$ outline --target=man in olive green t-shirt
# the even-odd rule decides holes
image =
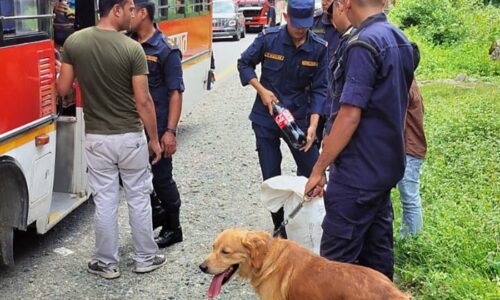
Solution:
[[[129,215],[135,251],[134,259],[135,263],[134,273],[150,272],[164,265],[167,259],[162,255],[157,255],[158,248],[154,240],[149,194],[152,190],[152,176],[149,167],[148,146],[155,156],[153,164],[160,159],[162,150],[159,144],[154,104],[149,93],[147,77],[148,71],[146,57],[140,44],[119,32],[128,29],[133,15],[134,4],[132,0],[99,0],[100,21],[97,26],[81,30],[69,36],[64,45],[64,56],[56,86],[60,95],[67,95],[76,76],[82,92],[86,139],[85,150],[88,166],[88,182],[93,191],[93,198],[96,206],[95,215],[96,250],[95,255],[88,265],[88,271],[108,279],[119,278],[118,234],[119,176],[121,177],[129,209]],[[150,138],[148,145],[143,128],[144,126]]]

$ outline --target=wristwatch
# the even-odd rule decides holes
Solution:
[[[175,137],[177,133],[177,129],[173,128],[168,128],[167,127],[166,132],[169,132],[172,133]]]

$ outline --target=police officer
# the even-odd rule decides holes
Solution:
[[[267,13],[266,22],[266,26],[268,27],[272,27],[276,26],[276,11],[274,5],[274,1],[272,0],[270,1],[269,2],[269,7]]]
[[[314,143],[319,116],[322,112],[327,90],[327,43],[308,29],[312,26],[313,18],[314,4],[313,0],[289,0],[287,11],[284,15],[287,25],[269,28],[260,33],[253,43],[242,54],[238,62],[238,66],[241,82],[244,86],[251,84],[258,92],[249,118],[252,122],[262,174],[264,180],[281,174],[281,161],[280,140],[283,136],[272,116],[272,103],[279,101],[293,114],[299,127],[307,134],[307,144],[298,151],[288,144],[297,166],[297,172],[308,177],[318,156],[318,147]],[[271,215],[276,229],[283,220],[283,209]],[[259,83],[255,70],[255,66],[262,62],[262,74]],[[281,235],[286,238],[284,230]],[[310,111],[310,119],[306,118]]]
[[[131,37],[141,43],[146,54],[149,72],[148,78],[150,92],[155,103],[158,131],[164,151],[162,159],[157,164],[152,166],[154,189],[161,205],[152,201],[154,211],[153,215],[157,217],[163,215],[157,211],[163,208],[166,212],[166,216],[159,221],[154,218],[153,222],[155,226],[163,225],[159,235],[155,240],[159,247],[163,248],[182,241],[183,237],[179,219],[181,201],[177,186],[172,176],[172,156],[176,151],[176,143],[177,125],[180,118],[182,103],[182,94],[184,90],[181,61],[182,55],[178,47],[169,41],[153,23],[155,10],[155,4],[149,0],[135,0],[135,15],[131,23]],[[153,201],[156,196],[152,196]]]
[[[335,28],[336,32],[341,36],[337,47],[330,58],[328,71],[329,81],[329,89],[328,98],[330,102],[328,106],[328,117],[325,122],[324,131],[325,135],[329,133],[336,115],[340,107],[340,103],[339,102],[341,90],[335,91],[333,84],[334,72],[339,62],[353,28],[349,20],[343,10],[342,3],[339,1],[331,1],[327,11],[331,17],[330,21]]]
[[[328,62],[331,62],[331,60],[335,51],[339,46],[340,34],[332,24],[331,19],[332,15],[328,11],[328,9],[333,0],[321,0],[322,8],[321,10],[316,10],[313,23],[312,30],[315,33],[325,40],[328,44]],[[317,140],[320,146],[324,133],[325,123],[328,119],[332,111],[332,99],[329,93],[327,96],[324,106],[322,114],[321,114],[317,130]],[[331,80],[328,80],[330,84]]]
[[[413,48],[401,31],[388,22],[383,10],[385,0],[340,0],[344,11],[356,30],[349,40],[334,74],[333,83],[336,89],[341,87],[340,108],[330,133],[325,139],[324,148],[304,189],[308,192],[313,190],[313,196],[322,195],[325,182],[325,171],[328,165],[333,164],[330,170],[330,178],[325,195],[326,216],[323,222],[323,233],[320,254],[328,259],[359,264],[370,267],[393,279],[393,213],[390,197],[390,191],[402,177],[405,169],[405,156],[403,135],[404,121],[408,98],[408,92],[413,76]]]

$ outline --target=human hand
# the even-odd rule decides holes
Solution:
[[[306,143],[303,147],[298,150],[302,151],[307,152],[311,147],[315,140],[316,136],[316,128],[312,126],[309,126],[308,131],[307,129]]]
[[[65,2],[63,2],[57,1],[54,8],[55,13],[64,14],[66,14],[68,12],[69,8],[68,4]]]
[[[60,61],[56,59],[55,62],[55,66],[56,78],[60,73],[61,69],[61,65],[62,65]]]
[[[156,164],[161,158],[162,152],[163,152],[159,142],[158,140],[150,140],[148,144],[148,146],[150,153],[154,155],[154,158],[151,164]]]
[[[318,173],[313,170],[313,171],[308,180],[305,187],[304,194],[304,199],[307,203],[317,197],[322,197],[324,192],[324,187],[326,183],[326,177],[324,173],[325,172]]]
[[[163,156],[166,157],[171,157],[176,151],[176,136],[171,132],[164,132],[166,133],[162,136],[161,143],[161,144],[163,148]]]
[[[273,115],[273,110],[272,103],[275,102],[275,103],[279,102],[277,98],[274,94],[273,92],[264,88],[259,94],[264,105],[267,106],[269,111],[270,115]]]

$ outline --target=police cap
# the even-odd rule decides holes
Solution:
[[[287,12],[289,17],[289,21],[290,21],[293,27],[300,28],[309,28],[313,25],[314,7],[314,0],[288,0],[288,7]]]

